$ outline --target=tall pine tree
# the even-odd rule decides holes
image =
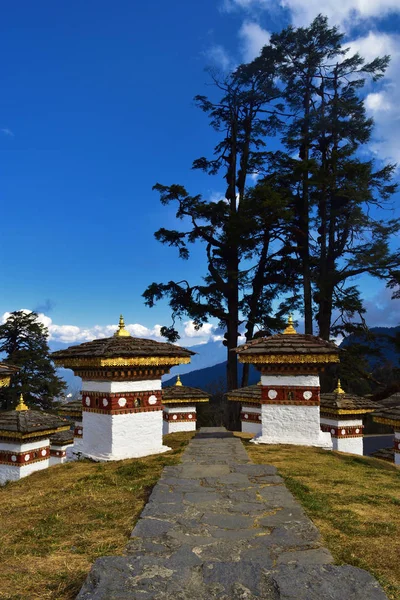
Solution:
[[[260,321],[259,314],[260,301],[264,303],[263,318],[270,314],[270,327],[278,326],[272,315],[272,302],[277,292],[277,275],[281,270],[276,258],[279,252],[274,243],[278,245],[285,218],[285,205],[277,201],[276,194],[249,196],[247,187],[249,175],[262,171],[266,155],[266,138],[279,128],[279,91],[274,84],[275,62],[273,54],[263,61],[262,70],[257,64],[250,71],[239,69],[223,81],[214,80],[221,97],[215,102],[201,95],[196,98],[198,105],[209,116],[211,125],[219,134],[221,138],[211,159],[202,157],[194,161],[193,167],[213,175],[221,173],[226,182],[225,197],[218,202],[205,201],[200,195],[192,196],[180,185],[165,186],[158,184],[154,187],[160,194],[162,204],[177,203],[176,217],[184,223],[184,231],[160,229],[155,233],[156,238],[164,244],[177,247],[182,259],[190,257],[188,244],[199,241],[205,244],[208,272],[201,285],[193,285],[186,281],[171,281],[165,284],[153,283],[144,291],[145,302],[150,306],[163,297],[168,297],[174,318],[189,315],[198,328],[211,317],[215,318],[226,331],[228,389],[237,388],[237,357],[231,350],[237,346],[240,324],[247,322],[247,335],[252,337],[255,325]],[[162,331],[172,340],[177,339],[175,328],[166,328]],[[271,287],[266,291],[267,283]]]
[[[293,221],[289,235],[293,242],[293,248],[298,256],[302,276],[303,300],[306,333],[313,333],[313,319],[317,322],[319,335],[328,340],[331,334],[354,332],[354,320],[363,326],[363,303],[353,277],[366,274],[381,279],[394,289],[399,285],[400,254],[390,250],[391,241],[399,230],[399,220],[387,218],[382,209],[391,208],[389,201],[396,188],[392,180],[395,165],[378,165],[359,151],[371,140],[373,121],[366,116],[363,98],[363,91],[367,78],[375,82],[383,76],[389,62],[389,57],[377,58],[368,64],[357,54],[351,55],[349,49],[343,47],[343,36],[336,27],[329,27],[327,19],[320,15],[306,28],[291,27],[271,36],[271,44],[277,55],[277,73],[282,85],[282,92],[288,116],[282,139],[288,153],[277,152],[270,161],[272,169],[284,176],[292,191]],[[271,48],[265,47],[261,54],[271,54]]]
[[[66,386],[65,382],[57,376],[55,368],[51,360],[47,340],[48,330],[38,319],[38,315],[34,312],[16,311],[11,313],[6,322],[0,326],[0,353],[6,353],[5,361],[19,367],[19,371],[11,377],[11,384],[9,388],[5,388],[1,393],[2,409],[11,409],[17,404],[19,396],[23,392],[25,402],[29,405],[44,409],[50,408],[54,397],[60,395],[64,390]]]

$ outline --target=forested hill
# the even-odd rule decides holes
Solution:
[[[225,361],[209,367],[181,375],[181,380],[184,386],[197,387],[214,394],[219,392],[226,393],[226,375],[227,363]],[[260,379],[260,373],[252,366],[250,366],[249,385],[257,383]],[[162,385],[167,386],[175,383],[175,378],[171,378]],[[243,365],[239,363],[238,368],[239,378],[239,384],[241,378]]]
[[[394,366],[400,366],[400,346],[396,346],[393,342],[396,337],[400,342],[400,326],[391,328],[387,327],[374,327],[369,330],[373,337],[352,334],[342,342],[341,347],[345,348],[351,345],[356,344],[364,345],[371,349],[373,353],[365,355],[371,369],[389,362]],[[378,354],[374,353],[378,350]]]

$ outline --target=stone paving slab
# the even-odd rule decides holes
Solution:
[[[101,558],[96,561],[76,600],[307,600],[388,600],[382,589],[370,573],[351,566],[334,566],[331,554],[323,547],[319,532],[286,487],[273,466],[252,464],[240,440],[222,428],[203,428],[190,442],[179,465],[165,468],[148,501],[132,533],[126,556]]]

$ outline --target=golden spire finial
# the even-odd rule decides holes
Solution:
[[[125,325],[123,315],[121,314],[120,316],[118,329],[115,333],[114,336],[119,337],[126,337],[130,336],[130,333],[125,329]]]
[[[180,379],[180,375],[177,375],[177,377],[176,381],[175,386],[181,386],[183,385]]]
[[[22,411],[29,410],[29,408],[24,402],[23,395],[21,392],[19,402],[15,409],[17,411]]]
[[[342,389],[340,379],[338,379],[337,386],[335,390],[334,389],[334,393],[339,394],[345,394],[346,392]]]
[[[283,332],[285,334],[295,334],[297,333],[293,325],[293,321],[292,314],[289,314],[287,325],[287,326]]]

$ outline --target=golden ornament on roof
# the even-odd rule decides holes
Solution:
[[[296,334],[297,332],[294,327],[293,324],[293,319],[291,313],[288,318],[288,322],[287,326],[283,332],[285,334]]]
[[[339,394],[345,394],[345,391],[342,389],[340,379],[338,379],[337,386],[335,390],[334,389],[334,393]]]
[[[23,395],[21,392],[19,402],[15,409],[17,411],[22,411],[29,410],[29,408],[24,402]]]
[[[115,332],[114,336],[119,337],[129,337],[130,335],[130,333],[125,329],[125,325],[123,316],[121,313],[119,321],[119,327],[117,331]]]
[[[180,375],[177,375],[177,377],[176,381],[175,386],[181,386],[183,385],[180,379]]]

